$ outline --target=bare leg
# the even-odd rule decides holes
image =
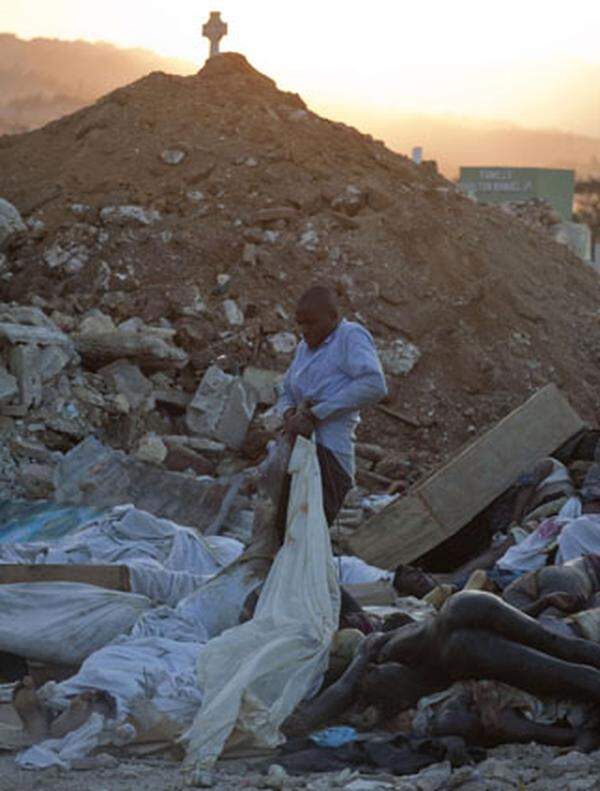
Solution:
[[[525,645],[521,645],[486,631],[472,629],[456,630],[440,646],[439,664],[452,680],[481,679],[498,680],[537,695],[550,695],[600,703],[600,671],[595,668],[550,656]]]
[[[437,636],[441,645],[452,637],[455,630],[481,630],[521,645],[560,659],[600,668],[600,645],[578,638],[569,638],[546,629],[533,619],[491,594],[479,591],[466,591],[455,595],[444,606],[436,623]]]
[[[13,705],[22,723],[24,728],[31,736],[35,743],[46,738],[48,733],[48,713],[44,706],[38,697],[31,676],[25,676],[22,681],[15,689],[13,693]]]

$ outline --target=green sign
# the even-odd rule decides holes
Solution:
[[[540,198],[545,200],[556,209],[562,220],[571,221],[574,191],[574,171],[563,169],[487,167],[480,168],[470,167],[461,167],[458,186],[463,191],[475,197],[478,201],[492,203],[502,203]]]

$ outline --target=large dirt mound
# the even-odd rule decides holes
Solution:
[[[225,54],[208,62],[197,76],[181,77],[156,73],[110,94],[92,106],[28,134],[0,138],[0,195],[14,203],[30,224],[29,239],[8,253],[8,272],[0,280],[0,300],[15,300],[80,314],[95,306],[121,320],[137,315],[148,321],[168,318],[177,330],[177,342],[191,352],[191,365],[180,374],[180,383],[190,391],[209,362],[217,360],[228,369],[249,363],[284,369],[290,356],[275,351],[268,337],[292,327],[294,299],[311,282],[324,280],[336,284],[346,316],[364,321],[388,353],[394,411],[409,417],[409,423],[371,409],[361,436],[401,450],[421,469],[440,460],[545,383],[555,381],[587,419],[597,420],[599,291],[597,275],[559,245],[493,207],[474,205],[426,164],[419,167],[352,128],[320,118],[306,108],[299,96],[279,91],[273,81],[255,71],[239,54]],[[241,312],[230,312],[227,319],[224,300],[234,300]],[[123,212],[118,206],[142,207]]]

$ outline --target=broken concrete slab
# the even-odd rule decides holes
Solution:
[[[456,458],[394,503],[367,521],[349,541],[352,552],[371,564],[390,569],[401,563],[410,563],[455,534],[508,488],[520,474],[529,469],[539,459],[552,453],[584,427],[584,423],[555,385],[544,387],[485,434],[466,447]]]
[[[0,365],[0,405],[7,404],[11,401],[18,395],[19,391],[18,383],[16,377],[9,373],[4,367]]]
[[[180,368],[186,365],[189,359],[185,351],[168,343],[154,334],[147,334],[139,332],[125,332],[118,330],[114,332],[82,334],[73,334],[72,339],[77,351],[81,356],[85,363],[93,367],[100,367],[120,359],[135,360],[143,370],[161,370],[167,368]],[[0,333],[3,328],[0,324]]]
[[[170,519],[181,525],[194,526],[201,530],[211,524],[220,510],[222,501],[229,488],[228,483],[208,478],[199,479],[179,473],[166,471],[160,468],[136,460],[121,451],[117,451],[105,446],[93,437],[88,437],[64,456],[57,465],[54,477],[56,502],[67,504],[83,504],[105,507],[129,503],[156,516]]]
[[[69,363],[73,357],[73,353],[63,347],[55,346],[47,346],[42,349],[39,358],[39,372],[42,383],[48,382],[60,373]]]
[[[105,366],[98,371],[98,375],[119,394],[125,397],[131,409],[136,410],[144,404],[152,393],[153,387],[151,382],[143,374],[138,366],[124,359],[119,359],[109,365]]]
[[[190,432],[221,441],[229,448],[239,449],[242,445],[257,405],[257,397],[255,391],[238,378],[224,372],[217,366],[211,366],[206,372],[187,410],[186,421]]]
[[[256,390],[259,404],[271,405],[275,404],[278,398],[278,388],[283,381],[284,375],[278,372],[266,369],[261,369],[250,366],[243,371],[243,381]]]
[[[5,340],[12,344],[22,343],[24,344],[53,345],[70,347],[72,344],[68,336],[58,330],[54,330],[46,327],[25,325],[5,322],[0,322],[0,338]]]
[[[33,345],[18,345],[10,349],[9,368],[18,381],[20,405],[24,407],[37,406],[41,403],[42,391],[42,382],[40,372],[40,349]]]

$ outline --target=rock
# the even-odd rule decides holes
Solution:
[[[122,226],[129,225],[137,225],[148,226],[160,220],[161,216],[160,212],[156,210],[146,209],[140,206],[134,205],[122,205],[120,206],[109,206],[102,209],[100,213],[100,217],[103,223]]]
[[[10,354],[9,369],[16,378],[18,383],[20,405],[26,408],[39,405],[42,397],[42,382],[40,372],[40,349],[33,345],[20,345],[12,348]]]
[[[586,754],[574,751],[571,751],[565,755],[561,755],[557,757],[544,767],[543,774],[549,778],[559,778],[567,774],[587,774],[592,771],[594,764],[591,758]]]
[[[79,334],[72,335],[72,340],[77,351],[85,362],[93,367],[98,367],[120,359],[135,360],[143,369],[154,370],[161,370],[167,368],[179,368],[185,366],[189,359],[187,354],[182,350],[168,343],[153,333],[127,332],[118,330],[114,332]]]
[[[60,346],[46,346],[41,351],[39,365],[39,371],[42,383],[46,383],[56,377],[70,362],[73,356],[71,352]]]
[[[226,451],[226,446],[224,443],[215,441],[204,437],[197,437],[186,435],[169,435],[161,437],[169,449],[183,446],[192,448],[204,455],[211,456],[219,456]]]
[[[243,250],[242,257],[242,261],[244,264],[253,266],[256,264],[258,252],[258,245],[251,243],[246,243]]]
[[[45,327],[23,325],[0,322],[0,339],[4,339],[12,344],[25,343],[23,344],[53,345],[65,347],[71,347],[72,343],[68,336],[57,330],[52,330]]]
[[[386,791],[386,789],[394,789],[394,785],[393,783],[377,780],[357,778],[344,785],[343,788],[347,791]]]
[[[19,393],[19,387],[16,377],[9,373],[4,366],[0,365],[0,405],[6,404],[13,400]]]
[[[215,464],[191,448],[182,444],[170,446],[164,464],[167,469],[178,472],[183,472],[190,469],[198,475],[215,475]]]
[[[191,396],[184,391],[173,387],[168,388],[164,388],[153,390],[153,398],[155,402],[165,404],[178,410],[185,410],[189,405],[191,401]]]
[[[216,518],[228,488],[227,484],[205,478],[199,479],[146,464],[105,446],[93,437],[88,437],[67,453],[58,463],[55,474],[55,498],[57,503],[72,504],[86,504],[104,508],[120,504],[129,503],[156,516],[173,520],[179,524],[193,526],[204,529]],[[235,510],[239,505],[234,501],[231,507]]]
[[[478,765],[478,774],[487,780],[494,780],[500,782],[508,787],[519,788],[519,778],[512,761],[495,758],[489,758]]]
[[[140,461],[149,463],[159,465],[166,459],[168,453],[167,448],[159,436],[153,433],[148,433],[142,437],[133,456]]]
[[[78,203],[74,203],[69,206],[69,209],[76,218],[81,220],[89,218],[93,215],[93,211],[92,207],[86,204]]]
[[[290,332],[281,332],[273,335],[269,335],[268,338],[269,342],[276,353],[288,355],[293,353],[295,350],[298,342],[296,336]]]
[[[297,210],[291,207],[273,207],[260,210],[256,213],[255,219],[257,223],[267,223],[279,220],[291,220],[300,215]]]
[[[417,363],[420,358],[421,353],[418,347],[402,338],[399,338],[387,344],[381,343],[377,343],[380,359],[385,372],[395,375],[403,375],[409,373]]]
[[[169,165],[175,166],[181,163],[186,156],[186,152],[179,149],[167,149],[161,152],[161,157],[162,161]]]
[[[111,317],[101,312],[100,310],[94,309],[85,315],[79,326],[79,334],[86,335],[100,333],[113,332],[117,329]]]
[[[56,310],[51,313],[50,319],[56,327],[64,332],[72,332],[77,327],[77,322],[74,317]]]
[[[394,199],[385,193],[372,187],[367,190],[367,205],[374,211],[383,211],[393,205]]]
[[[359,188],[353,185],[349,185],[343,193],[334,198],[331,204],[332,209],[337,212],[341,212],[350,217],[354,216],[366,205],[367,195]]]
[[[246,386],[241,379],[227,374],[216,366],[211,366],[206,372],[187,410],[186,421],[190,432],[221,441],[231,448],[236,449],[242,446],[256,407],[257,399],[254,390]]]
[[[269,768],[267,776],[263,783],[264,788],[279,789],[283,789],[290,784],[290,778],[284,768],[276,764],[272,764]]]
[[[25,463],[20,466],[18,476],[18,483],[26,492],[27,496],[33,499],[44,499],[49,498],[53,495],[54,489],[53,476],[54,478],[54,467],[48,464],[32,463]]]
[[[27,229],[18,210],[11,203],[0,197],[0,253],[16,243],[25,236]]]
[[[46,232],[46,225],[41,219],[30,217],[26,223],[31,238],[37,241],[41,240],[45,236]]]
[[[265,369],[261,369],[249,366],[243,371],[243,381],[250,386],[256,391],[259,404],[270,405],[275,404],[278,398],[278,388],[283,381],[284,375],[278,372]]]
[[[244,315],[243,313],[234,300],[228,299],[223,302],[224,310],[228,323],[233,326],[238,326],[244,324]]]
[[[98,375],[118,393],[124,397],[131,409],[138,410],[151,396],[153,389],[152,383],[144,376],[139,367],[123,359],[119,359],[109,365],[102,368],[98,371]]]
[[[185,193],[188,200],[194,203],[200,203],[206,198],[203,192],[196,190],[192,190]]]

